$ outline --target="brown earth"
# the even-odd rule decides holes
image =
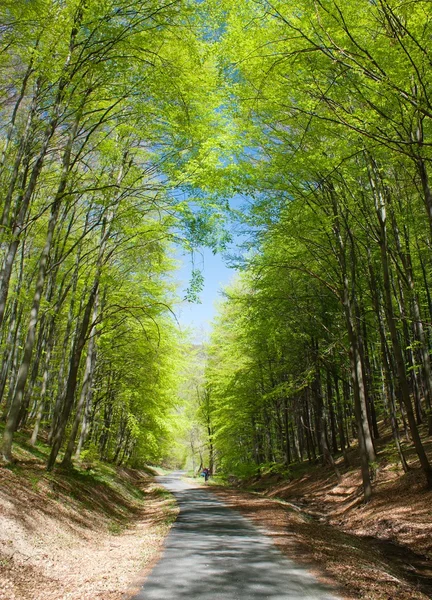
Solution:
[[[339,483],[333,471],[320,465],[315,466],[305,465],[288,482],[274,476],[261,477],[246,483],[249,491],[213,486],[215,492],[234,507],[266,529],[280,549],[291,558],[308,563],[318,576],[333,584],[337,583],[345,598],[361,598],[373,600],[408,600],[432,598],[432,492],[425,489],[425,481],[410,445],[406,444],[406,454],[412,469],[405,474],[396,463],[387,438],[380,441],[377,471],[372,500],[364,505],[355,447],[349,452],[348,460],[355,468],[344,466],[342,458],[337,462],[342,476]],[[430,441],[426,449],[431,453]]]
[[[171,496],[151,482],[152,478],[147,473],[130,470],[117,470],[103,466],[100,471],[76,471],[47,473],[40,462],[32,458],[8,468],[0,468],[0,600],[119,600],[132,594],[158,557],[166,534],[177,512]]]
[[[432,560],[432,492],[425,488],[424,478],[418,468],[405,474],[401,473],[395,478],[390,468],[382,467],[375,482],[373,496],[369,503],[363,504],[360,474],[351,471],[343,475],[342,480],[339,484],[331,472],[323,470],[305,475],[297,481],[279,483],[266,491],[268,497],[281,499],[291,502],[321,522],[336,526],[344,531],[356,534],[364,537],[368,536],[403,546]]]
[[[165,537],[177,511],[169,494],[152,483],[151,473],[126,469],[118,470],[105,465],[48,473],[43,468],[47,449],[42,445],[36,450],[23,445],[16,448],[17,464],[0,468],[0,600],[118,600],[128,598],[138,587],[159,556]],[[432,493],[425,490],[424,481],[410,448],[406,448],[412,470],[405,475],[399,469],[383,440],[380,451],[373,499],[366,505],[362,503],[361,484],[358,468],[344,467],[340,458],[341,481],[329,470],[321,466],[299,465],[289,481],[270,476],[248,482],[255,492],[212,486],[213,490],[226,501],[265,529],[284,553],[293,559],[306,564],[322,579],[338,587],[339,595],[347,599],[361,598],[373,600],[421,600],[432,597]],[[350,463],[355,466],[356,453],[354,447],[349,456]]]

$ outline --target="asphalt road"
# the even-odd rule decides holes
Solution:
[[[284,557],[273,544],[271,540],[239,513],[229,508],[209,491],[192,487],[182,480],[180,472],[158,478],[159,482],[174,494],[179,504],[180,513],[166,541],[164,554],[149,576],[139,594],[133,600],[335,600],[336,596],[314,579],[307,570]]]

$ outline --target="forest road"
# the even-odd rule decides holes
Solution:
[[[181,473],[174,473],[168,476],[158,477],[157,481],[174,494],[180,507],[179,516],[167,538],[163,555],[145,582],[143,588],[132,600],[337,600],[336,596],[327,588],[316,580],[306,569],[283,556],[264,533],[237,512],[229,508],[209,491],[194,487],[181,479]]]

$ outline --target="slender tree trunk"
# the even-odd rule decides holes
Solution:
[[[36,188],[52,138],[57,128],[63,108],[65,93],[68,84],[73,73],[69,68],[76,42],[79,26],[83,16],[84,2],[77,7],[73,26],[71,30],[69,44],[69,51],[64,64],[62,75],[59,79],[56,96],[53,102],[50,120],[45,130],[40,150],[32,166],[28,184],[18,202],[19,209],[11,234],[11,239],[0,276],[0,329],[3,322],[13,265],[31,200]],[[10,426],[4,442],[5,448],[3,453],[10,456],[10,451],[8,447],[10,443]],[[58,207],[53,205],[51,216],[58,211]],[[17,412],[14,406],[13,415]],[[13,426],[13,417],[10,424]],[[30,336],[27,341],[32,341]]]
[[[285,440],[284,448],[285,452],[285,462],[288,467],[292,460],[291,455],[290,436],[289,417],[289,413],[288,400],[285,398],[283,402],[284,403],[283,412],[284,418]]]
[[[70,435],[62,463],[62,466],[67,468],[72,465],[72,456],[83,410],[86,404],[86,400],[90,393],[90,387],[94,368],[95,346],[95,339],[96,333],[95,326],[98,310],[98,303],[96,298],[93,313],[92,324],[88,345],[87,357],[80,398],[77,406],[75,418]]]
[[[10,461],[12,458],[12,445],[13,435],[15,431],[22,403],[33,351],[36,335],[36,328],[38,321],[38,315],[44,287],[49,255],[51,248],[52,241],[61,203],[67,182],[73,140],[79,123],[76,123],[73,129],[63,157],[63,172],[57,193],[54,201],[52,205],[45,245],[42,252],[39,264],[39,269],[30,316],[30,320],[24,350],[22,362],[19,370],[12,403],[4,432],[2,453],[4,461]]]
[[[336,427],[336,419],[334,407],[333,396],[333,392],[331,372],[328,369],[326,373],[327,391],[327,398],[329,411],[330,421],[330,428],[331,434],[333,455],[338,452],[337,436]]]
[[[0,160],[0,174],[2,173],[5,163],[8,150],[15,131],[16,118],[23,99],[25,95],[29,79],[33,72],[33,54],[30,61],[23,78],[19,94],[12,112],[10,123],[7,132]],[[37,40],[35,46],[37,48],[39,40]],[[24,139],[27,137],[24,133]]]
[[[5,349],[0,378],[0,404],[2,400],[7,381],[7,377],[10,370],[11,364],[13,357],[16,353],[16,342],[22,314],[22,310],[19,310],[18,301],[18,292],[21,287],[24,273],[24,255],[25,243],[22,247],[20,267],[17,284],[16,285],[16,292],[14,300],[12,304],[9,324],[8,335],[6,340]]]
[[[334,233],[338,250],[338,258],[341,269],[342,283],[342,302],[344,309],[346,325],[348,335],[352,385],[354,394],[354,410],[357,423],[357,432],[360,454],[364,496],[365,503],[371,499],[372,489],[370,473],[370,463],[375,459],[375,455],[367,415],[367,405],[363,375],[363,369],[357,332],[354,319],[355,311],[352,298],[355,293],[355,262],[352,260],[352,271],[351,286],[348,278],[347,269],[345,244],[340,229],[340,218],[338,204],[334,190],[330,188],[330,195],[332,200],[334,220]]]
[[[53,442],[51,451],[47,465],[47,470],[52,470],[61,447],[63,440],[67,423],[74,404],[75,394],[78,378],[78,374],[82,353],[84,348],[91,317],[94,305],[98,292],[105,256],[106,249],[110,234],[111,226],[114,215],[114,208],[105,218],[102,228],[101,235],[101,241],[98,256],[94,281],[85,307],[82,321],[77,331],[78,333],[74,341],[70,359],[68,377],[66,391],[61,411],[57,428],[53,436]]]
[[[380,249],[384,283],[385,306],[388,328],[390,333],[399,381],[401,396],[401,400],[405,409],[414,445],[423,471],[426,477],[428,487],[432,487],[432,469],[422,443],[417,426],[411,402],[404,358],[399,341],[392,301],[390,272],[388,258],[386,220],[386,205],[384,197],[380,189],[373,176],[371,176],[371,182],[375,195],[376,209],[380,230]]]
[[[38,99],[40,80],[38,80],[31,104],[23,134],[22,135],[17,154],[15,158],[7,192],[3,204],[3,209],[0,221],[1,227],[3,231],[11,225],[10,220],[10,212],[13,196],[16,189],[20,174],[20,168],[25,157],[26,159],[26,166],[25,170],[28,170],[31,157],[29,155],[30,151],[29,144],[33,118],[37,110]],[[3,168],[8,146],[11,138],[6,142],[2,158],[1,168]],[[27,82],[25,80],[25,85],[22,91],[26,88]],[[11,136],[14,128],[14,123],[11,130]],[[18,102],[15,109],[18,110]],[[13,118],[14,122],[16,113]],[[19,98],[19,103],[22,101]]]
[[[30,445],[35,446],[39,432],[40,425],[43,417],[46,406],[46,397],[48,386],[51,365],[52,341],[52,336],[48,342],[47,352],[45,359],[45,364],[43,376],[42,385],[39,403],[36,419],[33,429],[30,441]]]
[[[13,264],[20,240],[20,238],[27,215],[30,201],[34,193],[39,176],[42,169],[51,139],[57,125],[58,119],[57,114],[48,127],[46,132],[44,141],[38,157],[32,170],[29,182],[20,202],[20,209],[11,236],[12,239],[7,250],[5,259],[0,277],[0,327],[2,326],[8,293]],[[43,262],[43,257],[41,263]]]
[[[336,392],[337,421],[339,438],[341,450],[343,453],[346,447],[346,442],[344,426],[344,416],[343,411],[342,400],[339,387],[339,381],[338,377],[336,373],[334,373],[334,388]]]
[[[320,372],[318,362],[318,344],[316,340],[312,340],[314,361],[315,365],[315,376],[312,385],[312,392],[314,396],[317,420],[317,434],[320,450],[322,454],[323,463],[326,464],[332,468],[339,482],[342,479],[333,457],[328,447],[326,432],[327,427],[324,412],[324,403],[323,398]]]

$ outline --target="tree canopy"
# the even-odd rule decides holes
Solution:
[[[160,460],[168,453],[181,421],[192,424],[188,434],[213,467],[242,475],[265,467],[285,471],[297,460],[321,460],[339,474],[335,459],[357,439],[365,498],[370,498],[376,469],[376,447],[381,421],[389,425],[401,466],[410,469],[404,454],[404,438],[412,440],[427,485],[432,486],[432,471],[423,443],[432,430],[431,277],[432,194],[430,185],[432,112],[431,99],[431,3],[385,0],[338,3],[332,0],[290,2],[261,0],[209,1],[39,0],[32,2],[4,2],[1,9],[0,185],[1,197],[0,341],[1,345],[0,389],[4,421],[3,458],[11,461],[13,433],[28,430],[33,444],[42,435],[51,445],[50,469],[61,451],[65,465],[85,451],[114,462]],[[204,244],[216,251],[225,251],[230,237],[223,225],[233,216],[247,229],[248,245],[237,281],[227,289],[210,343],[201,356],[206,364],[199,376],[189,371],[190,386],[178,391],[188,357],[171,311],[176,301],[172,245],[180,242],[189,252]],[[194,270],[187,296],[195,300],[202,282],[200,271]],[[239,194],[249,199],[243,210],[230,211],[229,200]]]

